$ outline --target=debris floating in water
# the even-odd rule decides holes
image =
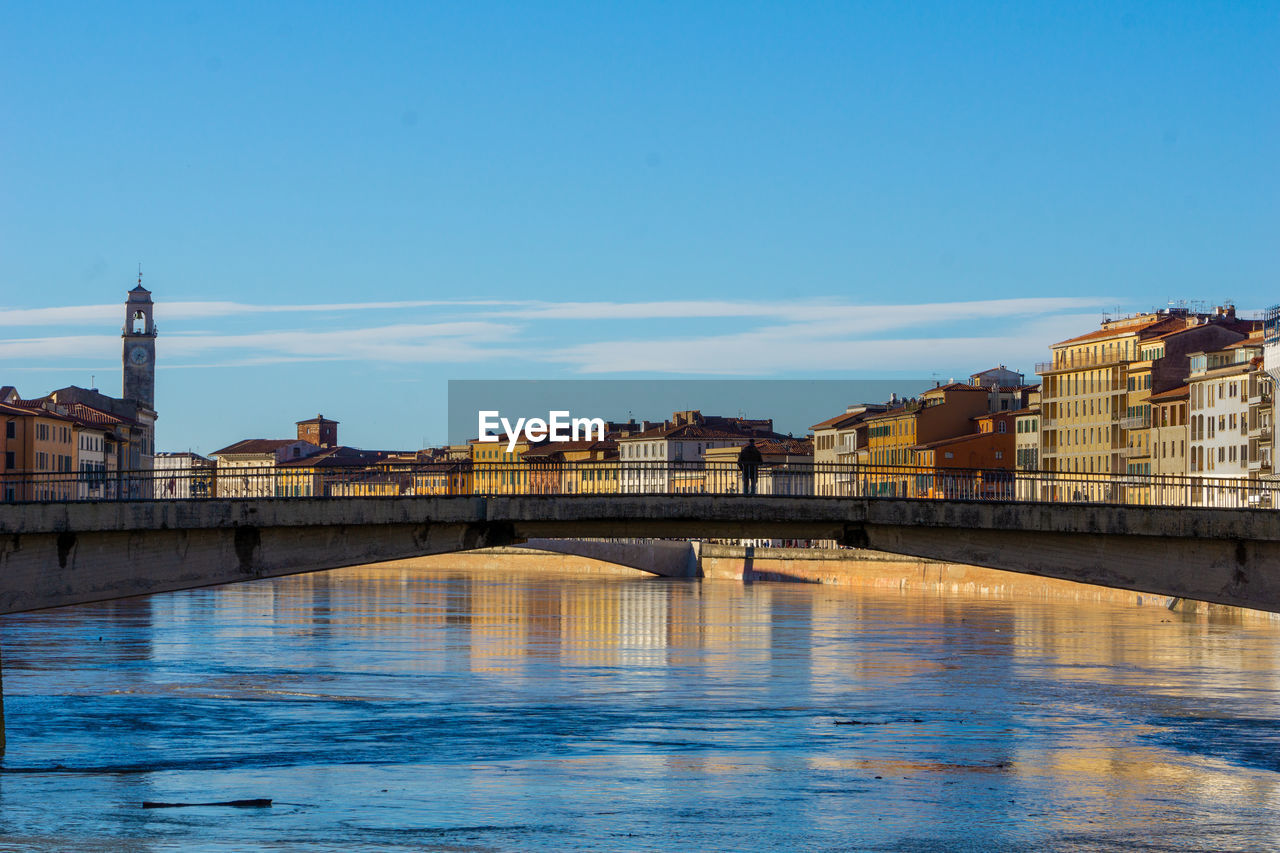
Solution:
[[[214,807],[259,808],[272,806],[272,799],[246,799],[217,802],[191,803],[174,803],[147,801],[142,802],[142,808]]]

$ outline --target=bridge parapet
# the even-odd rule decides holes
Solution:
[[[989,468],[983,469],[826,463],[764,463],[742,471],[736,464],[695,460],[644,461],[383,463],[300,473],[302,460],[287,466],[257,468],[251,473],[205,469],[190,472],[152,471],[113,472],[110,483],[103,483],[99,472],[0,473],[0,503],[181,501],[198,500],[290,501],[366,497],[392,500],[405,497],[597,496],[614,498],[630,495],[746,495],[801,499],[818,495],[845,498],[895,498],[1061,503],[1093,502],[1129,506],[1196,506],[1226,508],[1272,507],[1274,482],[1256,479],[1126,473],[1105,474]]]

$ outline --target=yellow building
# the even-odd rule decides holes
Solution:
[[[870,415],[888,410],[887,404],[860,404],[848,406],[844,413],[812,425],[814,450],[815,494],[824,495],[849,495],[853,493],[851,486],[853,469],[856,464],[866,461],[868,427],[865,421]]]
[[[1183,309],[1145,313],[1104,321],[1099,329],[1052,345],[1052,361],[1036,365],[1043,380],[1041,390],[1041,464],[1045,471],[1085,475],[1065,488],[1071,491],[1057,496],[1101,500],[1117,497],[1112,490],[1125,484],[1087,475],[1142,474],[1151,472],[1150,396],[1186,383],[1190,353],[1228,344],[1243,337],[1255,323],[1237,320],[1233,308],[1220,308],[1214,314],[1192,313]]]
[[[619,492],[620,469],[616,448],[611,455],[582,460],[575,464],[571,470],[569,484],[576,494],[613,494]]]
[[[603,440],[588,440],[542,443],[525,451],[522,458],[528,473],[527,490],[534,494],[562,494],[617,492],[617,442],[607,437]]]
[[[469,460],[461,461],[438,460],[415,465],[413,471],[413,494],[422,495],[467,495],[473,493],[471,464]]]
[[[424,495],[456,495],[471,494],[471,448],[463,444],[460,448],[456,447],[430,448],[416,451],[388,453],[376,467],[383,477],[399,484],[403,494]]]
[[[1154,503],[1162,505],[1184,505],[1190,502],[1187,486],[1189,421],[1189,386],[1184,384],[1168,391],[1152,394],[1149,400],[1151,407],[1150,449],[1151,457],[1151,473],[1155,476],[1152,497]]]
[[[482,442],[475,438],[470,441],[472,472],[472,493],[477,494],[518,494],[527,493],[529,488],[529,467],[522,457],[533,445],[526,439],[520,439],[508,450],[508,438],[504,435],[492,442]]]
[[[275,495],[289,497],[334,496],[365,496],[394,495],[406,492],[411,480],[406,473],[394,473],[375,468],[387,454],[375,451],[363,451],[343,446],[320,451],[305,458],[280,463],[276,469]]]
[[[352,473],[340,478],[335,478],[327,483],[327,495],[335,497],[377,497],[398,496],[405,493],[403,483],[393,478],[384,470],[372,470],[359,473]],[[304,486],[315,489],[315,483],[300,483]],[[405,480],[409,479],[406,475]]]

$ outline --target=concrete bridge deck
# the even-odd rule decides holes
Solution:
[[[747,538],[828,539],[885,552],[1014,571],[1263,610],[1280,611],[1280,513],[1269,510],[865,498],[616,494],[343,498],[224,499],[23,504],[0,507],[0,613],[19,611],[514,543],[529,539],[626,538]]]

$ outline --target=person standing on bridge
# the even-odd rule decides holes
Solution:
[[[742,488],[743,494],[756,494],[759,468],[763,457],[752,438],[739,452],[737,464],[741,472],[743,484]]]

